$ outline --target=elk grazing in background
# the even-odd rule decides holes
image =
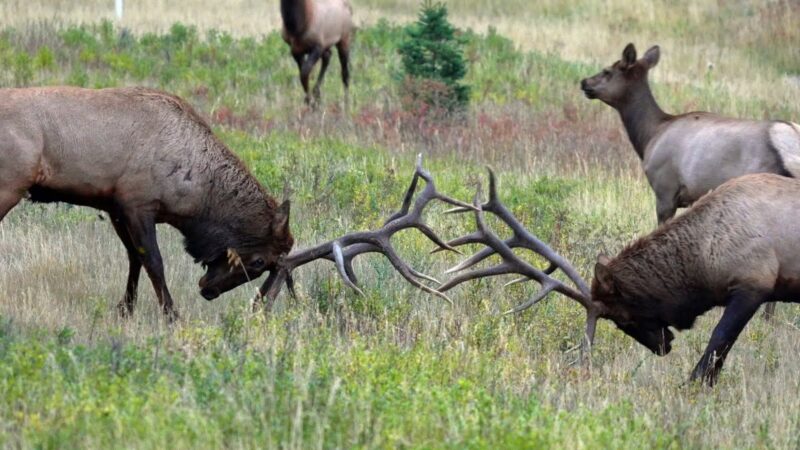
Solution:
[[[601,255],[597,261],[591,290],[567,261],[527,231],[498,199],[494,177],[490,172],[490,200],[481,206],[475,199],[475,212],[478,229],[475,233],[447,242],[449,246],[480,243],[488,246],[447,272],[458,272],[474,265],[496,253],[503,259],[498,265],[464,272],[439,287],[441,293],[468,280],[506,274],[519,274],[524,277],[515,282],[536,280],[543,288],[529,300],[508,312],[517,312],[536,304],[554,290],[579,302],[587,311],[585,342],[587,348],[593,342],[597,318],[610,319],[624,332],[658,355],[669,354],[674,336],[669,327],[681,330],[690,329],[698,316],[719,305],[725,308],[703,355],[692,372],[691,378],[714,384],[726,357],[742,330],[762,303],[780,301],[800,302],[800,235],[795,227],[800,221],[800,181],[772,174],[753,174],[730,180],[698,201],[684,214],[662,225],[658,229],[629,246],[613,259]],[[511,228],[513,236],[503,242],[485,224],[484,211],[494,214]],[[515,254],[513,248],[526,248],[539,254],[552,263],[547,270],[539,270]],[[550,276],[557,269],[561,269],[575,287],[569,285]]]
[[[750,173],[771,173],[796,177],[800,172],[800,125],[782,121],[760,121],[729,118],[706,112],[693,112],[677,115],[666,114],[657,104],[650,89],[647,76],[650,69],[657,65],[660,55],[659,46],[653,46],[639,60],[634,45],[629,43],[623,51],[622,59],[595,75],[581,81],[581,87],[588,99],[598,99],[618,110],[633,147],[641,160],[648,180],[655,193],[658,223],[662,223],[674,216],[677,208],[689,206],[703,195],[730,179]]]
[[[297,64],[300,72],[300,80],[305,93],[305,100],[307,104],[320,99],[320,88],[331,58],[331,47],[336,46],[341,67],[342,78],[346,98],[349,85],[349,49],[354,30],[352,18],[352,8],[348,0],[281,0],[280,8],[283,25],[282,37],[290,48],[291,53]],[[322,64],[313,92],[313,100],[309,92],[309,77],[314,66],[321,58]]]
[[[289,228],[289,203],[277,204],[233,153],[215,137],[208,125],[181,99],[159,91],[142,88],[101,89],[97,90],[67,87],[0,89],[0,220],[24,197],[37,202],[64,202],[97,208],[108,213],[115,230],[127,250],[129,270],[125,295],[118,308],[122,315],[133,313],[141,267],[147,271],[163,311],[171,321],[178,317],[167,286],[156,236],[156,223],[166,222],[183,232],[187,252],[208,270],[199,283],[202,296],[210,300],[275,266],[280,256],[291,249],[293,241]]]

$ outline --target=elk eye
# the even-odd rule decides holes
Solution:
[[[603,70],[602,74],[604,75],[602,76],[609,77],[611,74],[612,73],[608,70]]]
[[[261,267],[265,265],[265,262],[263,258],[257,258],[254,262],[253,264],[257,267]]]

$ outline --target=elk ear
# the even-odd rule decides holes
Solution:
[[[271,226],[273,236],[278,237],[283,237],[288,236],[289,232],[290,201],[287,199],[276,210]]]
[[[650,47],[643,56],[642,60],[643,60],[644,64],[648,69],[656,66],[659,61],[660,55],[660,49],[658,45]]]
[[[595,266],[595,278],[605,293],[613,293],[615,290],[615,285],[613,273],[608,266],[610,259],[602,254],[598,256],[598,260]]]
[[[633,43],[629,43],[625,48],[622,55],[622,62],[624,66],[628,67],[632,65],[636,62],[637,56],[635,47]]]

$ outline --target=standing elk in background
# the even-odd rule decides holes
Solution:
[[[662,223],[674,216],[678,207],[687,207],[711,190],[732,178],[753,173],[771,173],[796,177],[800,172],[800,126],[790,122],[766,120],[759,121],[729,118],[706,112],[693,112],[677,115],[666,114],[657,104],[650,89],[647,74],[659,61],[660,51],[658,46],[653,46],[639,60],[633,44],[628,44],[623,51],[622,59],[595,75],[581,81],[581,87],[587,98],[600,100],[616,109],[620,115],[630,140],[642,164],[649,182],[655,193],[658,223]]]
[[[726,357],[742,330],[762,303],[780,301],[800,302],[800,234],[795,226],[800,222],[800,181],[772,174],[753,174],[730,180],[698,201],[684,214],[668,222],[623,250],[616,258],[598,257],[591,290],[567,261],[526,230],[498,199],[494,177],[490,172],[489,201],[481,206],[475,198],[477,232],[448,242],[449,246],[480,243],[488,246],[447,272],[458,272],[473,266],[496,253],[503,260],[497,265],[461,273],[437,288],[442,293],[468,280],[506,274],[519,274],[524,277],[514,282],[536,280],[543,288],[528,301],[508,312],[517,312],[532,306],[555,291],[579,302],[588,312],[584,345],[590,346],[594,337],[597,318],[612,320],[621,330],[658,355],[669,354],[674,336],[670,327],[680,330],[691,329],[697,317],[716,306],[725,308],[703,355],[692,372],[691,379],[701,379],[710,385],[714,385]],[[484,222],[484,211],[494,214],[511,228],[513,236],[505,241],[496,236]],[[527,248],[550,261],[550,267],[542,272],[515,254],[513,248]],[[549,275],[560,268],[574,287]]]
[[[581,80],[581,88],[588,99],[598,99],[618,110],[634,149],[641,160],[648,180],[655,193],[658,224],[663,223],[675,215],[677,208],[689,206],[703,195],[730,179],[751,173],[773,173],[796,178],[800,172],[800,126],[790,122],[770,120],[759,121],[729,118],[706,112],[692,112],[673,116],[664,112],[655,101],[648,82],[647,73],[659,62],[660,52],[659,46],[653,46],[638,61],[634,44],[628,44],[623,51],[622,59],[592,77]],[[764,315],[769,318],[774,314],[775,304],[768,304]]]
[[[282,37],[289,46],[291,53],[297,64],[300,72],[300,80],[304,90],[306,105],[320,100],[320,88],[331,58],[331,47],[336,46],[339,58],[346,99],[349,86],[349,49],[354,30],[352,18],[352,8],[348,0],[281,0],[280,8],[283,25]],[[309,92],[309,77],[314,66],[321,58],[322,64],[313,92],[313,100]]]
[[[171,321],[178,317],[167,287],[162,260],[156,237],[156,223],[166,222],[184,234],[186,251],[208,270],[199,282],[202,296],[210,300],[275,266],[280,256],[292,248],[293,238],[289,230],[289,203],[277,204],[240,161],[212,132],[210,128],[187,103],[175,96],[147,88],[91,89],[52,87],[51,88],[0,89],[0,221],[24,196],[35,202],[62,202],[93,207],[108,213],[115,231],[127,250],[129,270],[125,295],[118,308],[123,316],[133,312],[141,266],[147,271],[163,311]]]

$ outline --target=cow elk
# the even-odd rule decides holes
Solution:
[[[141,267],[147,271],[162,309],[171,321],[178,317],[166,283],[162,259],[156,239],[156,223],[169,223],[184,235],[186,251],[208,270],[199,282],[202,296],[210,300],[275,267],[281,254],[288,252],[294,244],[289,228],[289,203],[278,204],[248,171],[244,165],[212,132],[210,128],[189,105],[179,98],[159,91],[143,88],[86,89],[67,87],[0,89],[0,220],[26,195],[33,202],[62,202],[93,207],[108,213],[115,231],[125,247],[129,262],[129,270],[124,298],[119,305],[120,314],[127,315],[133,313]]]
[[[660,49],[654,45],[638,60],[634,44],[628,44],[622,54],[622,59],[595,75],[581,81],[581,87],[587,98],[601,100],[618,111],[633,147],[641,161],[648,180],[655,193],[658,223],[662,223],[674,216],[678,207],[687,207],[711,190],[732,178],[753,173],[771,173],[796,177],[800,172],[800,126],[790,122],[771,120],[758,121],[729,118],[706,112],[693,112],[677,115],[666,114],[655,101],[648,82],[648,72],[659,63]]]
[[[686,213],[662,225],[653,232],[630,245],[615,258],[598,256],[591,290],[567,261],[527,231],[498,200],[494,175],[490,173],[489,201],[480,206],[477,195],[474,209],[478,228],[475,233],[447,242],[449,246],[480,243],[487,247],[449,271],[458,273],[497,253],[503,261],[498,265],[464,272],[440,286],[437,290],[444,292],[468,280],[505,274],[519,274],[524,277],[514,282],[536,280],[543,288],[529,300],[508,312],[516,312],[533,306],[554,290],[578,302],[587,310],[585,342],[588,347],[593,342],[597,318],[610,319],[624,332],[653,352],[662,356],[669,353],[674,336],[670,328],[684,330],[692,327],[697,317],[716,306],[725,308],[704,353],[691,374],[691,379],[700,379],[713,386],[725,359],[742,330],[762,303],[780,301],[800,302],[800,237],[795,226],[800,222],[800,180],[769,174],[751,174],[727,182],[695,203]],[[512,237],[503,241],[486,226],[484,212],[493,213],[513,230]],[[551,263],[546,270],[537,269],[514,253],[514,248],[526,248],[539,254]],[[555,269],[561,269],[571,282],[565,283],[550,276]]]
[[[297,64],[300,74],[300,80],[305,93],[305,104],[311,104],[320,100],[320,89],[331,58],[331,47],[336,46],[341,68],[342,81],[344,85],[346,98],[349,85],[349,50],[354,31],[352,16],[352,8],[348,0],[281,0],[280,8],[283,25],[282,35],[285,42],[289,45],[291,53]],[[314,66],[321,58],[321,68],[313,92],[313,100],[309,92],[309,77]]]

